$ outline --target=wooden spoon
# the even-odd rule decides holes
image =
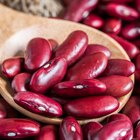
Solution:
[[[96,43],[104,45],[109,48],[112,53],[112,58],[122,58],[128,60],[129,60],[129,58],[125,52],[119,44],[108,36],[103,33],[102,32],[84,25],[79,24],[68,21],[66,21],[55,19],[51,19],[31,16],[20,13],[4,7],[0,5],[0,23],[1,27],[0,32],[0,65],[4,59],[14,56],[18,54],[23,55],[23,52],[29,40],[35,37],[53,38],[53,39],[57,40],[60,45],[68,35],[68,34],[75,30],[82,30],[86,32],[89,38],[89,43]],[[32,118],[45,123],[58,124],[62,121],[62,118],[50,118],[39,115],[32,113],[16,104],[13,99],[12,94],[13,96],[13,93],[11,89],[10,84],[7,80],[2,77],[0,79],[0,92],[4,99],[13,107],[25,115]],[[131,91],[130,93],[120,98],[119,97],[120,106],[118,110],[112,113],[116,113],[119,112],[126,103],[131,95]],[[78,120],[80,124],[84,124],[90,121],[100,121],[104,119],[111,114],[108,115],[100,118]],[[134,76],[131,76],[131,78],[134,82]]]

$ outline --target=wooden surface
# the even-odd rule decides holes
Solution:
[[[23,52],[29,40],[34,37],[38,37],[53,38],[57,40],[60,43],[66,38],[68,34],[75,30],[82,30],[86,32],[89,38],[89,43],[96,43],[104,45],[110,49],[112,53],[112,58],[123,58],[129,60],[128,56],[118,43],[103,33],[95,29],[80,24],[67,21],[60,20],[54,19],[50,19],[37,17],[25,15],[21,13],[16,12],[10,9],[3,7],[0,4],[0,26],[1,24],[0,31],[0,65],[4,59],[14,56],[18,54],[23,55]],[[0,78],[0,92],[4,99],[12,106],[16,109],[21,112],[25,115],[42,122],[49,123],[59,124],[62,120],[61,118],[49,118],[32,113],[25,109],[17,105],[13,100],[12,96],[13,94],[11,90],[10,85],[8,81],[1,77]],[[123,97],[119,99],[120,103],[120,107],[115,113],[121,110],[121,108],[125,105],[131,94],[131,91],[130,93]],[[94,119],[79,120],[79,124],[84,124],[90,121],[99,121],[103,120],[106,116],[105,117]],[[132,80],[134,80],[134,76],[131,76]]]

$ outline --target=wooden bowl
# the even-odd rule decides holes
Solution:
[[[36,25],[26,28],[25,28],[18,32],[14,34],[4,42],[0,48],[0,65],[4,59],[17,55],[23,55],[23,51],[24,51],[29,40],[35,37],[54,38],[59,44],[63,42],[68,35],[69,34],[73,31],[77,30],[81,30],[86,32],[88,36],[90,45],[92,43],[101,44],[107,47],[112,53],[111,59],[112,58],[120,58],[124,59],[129,60],[129,58],[126,53],[118,43],[105,34],[97,30],[90,27],[88,27],[84,25],[67,21],[55,19],[45,19],[46,21],[45,23]],[[33,119],[46,123],[55,124],[59,124],[62,120],[62,118],[50,118],[33,113],[32,113],[16,104],[13,99],[12,95],[13,95],[9,82],[5,78],[1,77],[0,78],[0,92],[4,99],[14,108],[25,115]],[[119,97],[120,106],[118,110],[112,113],[116,113],[121,110],[128,100],[131,94],[131,91],[130,93],[120,98]],[[101,121],[111,114],[107,115],[100,118],[88,119],[78,120],[80,124],[84,124],[90,121]],[[134,77],[132,74],[131,78],[134,82]]]

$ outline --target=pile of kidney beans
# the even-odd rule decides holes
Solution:
[[[54,39],[35,38],[30,41],[27,46],[23,57],[15,57],[6,59],[1,66],[3,75],[10,80],[11,86],[13,90],[14,94],[13,98],[16,103],[30,111],[47,117],[59,117],[63,119],[59,126],[51,124],[43,124],[27,118],[8,105],[4,99],[0,98],[0,139],[37,140],[110,140],[140,140],[140,100],[139,93],[140,71],[140,54],[139,50],[140,46],[140,0],[70,0],[64,0],[66,5],[65,13],[61,15],[64,19],[82,23],[101,30],[109,35],[117,41],[124,49],[132,61],[133,62],[121,59],[111,59],[111,52],[106,47],[99,44],[88,44],[88,36],[82,31],[74,31],[64,40],[62,44],[58,44]],[[111,113],[117,110],[119,106],[118,98],[127,94],[133,89],[133,81],[129,78],[134,72],[136,81],[132,95],[123,109],[120,113],[112,115],[102,122],[90,122],[82,126],[80,126],[76,119],[83,119],[97,118]]]

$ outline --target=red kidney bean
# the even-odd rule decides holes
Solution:
[[[132,43],[137,46],[138,49],[140,49],[140,40],[138,39],[134,40],[133,39]]]
[[[135,124],[139,119],[140,121],[140,104],[139,99],[140,97],[138,96],[131,96],[129,100],[126,104],[124,108],[123,109],[122,113],[127,115],[130,119],[132,122],[132,124]]]
[[[88,45],[88,46],[85,52],[85,55],[89,55],[95,53],[101,52],[104,53],[109,59],[111,57],[111,53],[109,49],[106,47],[102,45],[98,44],[92,44]]]
[[[5,76],[8,78],[12,78],[23,70],[24,59],[20,57],[11,57],[13,58],[9,58],[5,60],[4,60],[1,66],[2,72],[4,75]]]
[[[17,74],[12,81],[11,85],[13,90],[16,92],[25,91],[27,91],[29,88],[29,83],[31,76],[29,73],[24,73],[26,72],[18,74]]]
[[[82,31],[78,30],[80,31],[77,30],[77,31],[72,32],[67,38],[60,46],[56,48],[55,52],[54,56],[55,54],[55,57],[64,57],[67,61],[68,65],[70,65],[74,63],[82,56],[86,49],[88,44],[87,45],[88,41],[88,37],[86,33]]]
[[[50,44],[46,39],[42,38],[35,38],[31,40],[30,41],[28,44],[24,55],[25,59],[25,68],[29,71],[34,71],[41,67],[42,66],[49,61],[52,52]]]
[[[107,19],[104,24],[103,29],[104,32],[114,34],[116,35],[120,33],[122,26],[122,21],[120,19],[110,18],[111,19]]]
[[[130,122],[131,123],[132,123],[128,116],[124,115],[126,114],[117,113],[119,114],[114,114],[108,117],[107,122],[110,122],[120,120],[125,120]]]
[[[110,3],[106,5],[106,12],[110,15],[114,17],[122,19],[122,20],[131,21],[138,19],[139,15],[139,13],[134,9],[128,6],[121,4],[114,3]]]
[[[107,76],[111,75],[115,75],[128,76],[132,75],[135,71],[135,65],[130,61],[122,59],[110,59],[109,61],[108,59],[108,64],[103,74],[103,75]]]
[[[30,89],[35,92],[43,94],[50,88],[61,81],[63,78],[66,72],[67,66],[66,60],[63,58],[54,58],[54,59],[50,61],[34,73],[31,78],[30,83]]]
[[[92,136],[94,135],[103,127],[102,124],[101,124],[98,122],[90,122],[86,124],[85,124],[82,129],[83,130],[83,134],[84,140],[92,140]]]
[[[131,59],[135,57],[139,52],[139,49],[133,44],[122,38],[115,35],[109,34],[112,38],[116,40],[123,48]]]
[[[6,112],[5,111],[6,116],[4,117],[9,118],[14,118],[18,117],[18,112],[13,108],[2,98],[0,100],[0,105],[1,103],[4,107],[4,109]]]
[[[140,138],[140,120],[137,124],[135,130],[134,128],[135,137]]]
[[[94,9],[95,9],[99,1],[100,0],[89,0],[91,1],[87,0],[81,0],[83,1],[79,0],[73,0],[64,12],[63,18],[67,20],[69,20],[77,22],[81,20],[85,12],[89,12]]]
[[[67,77],[66,79],[69,80],[74,80],[91,79],[96,78],[98,76],[104,71],[107,65],[108,59],[103,53],[99,52],[99,53],[92,54],[84,56],[83,58],[72,67],[68,70]]]
[[[58,42],[56,40],[52,39],[48,39],[48,40],[51,45],[52,50],[55,50],[58,46]]]
[[[93,14],[91,14],[87,16],[83,22],[85,24],[94,28],[99,29],[103,26],[104,22],[102,18],[97,15]]]
[[[110,96],[91,96],[93,97],[89,97],[78,99],[73,100],[69,102],[64,105],[64,111],[69,115],[73,116],[77,118],[95,118],[110,114],[111,113],[118,109],[119,105],[119,102],[114,97]]]
[[[87,96],[100,95],[105,93],[106,89],[106,85],[98,80],[94,79],[88,79],[86,80],[82,80],[70,81],[66,81],[56,84],[53,88],[53,92],[54,90],[55,94],[61,97],[68,98],[85,97]]]
[[[136,56],[135,60],[135,64],[136,70],[139,70],[140,72],[140,53]]]
[[[135,38],[140,37],[140,23],[133,23],[126,25],[122,30],[122,36],[128,40],[131,39],[137,39]]]
[[[42,127],[39,134],[36,136],[35,140],[57,140],[57,129],[55,125],[47,125],[43,127]]]
[[[44,115],[50,117],[60,117],[63,113],[61,105],[59,103],[48,97],[40,94],[36,94],[32,92],[24,91],[22,92],[18,92],[14,97],[14,101],[19,105],[27,109],[32,112]]]
[[[132,0],[102,0],[102,2],[108,2],[121,3],[126,3],[134,1]]]
[[[61,140],[83,140],[83,136],[81,128],[79,124],[76,120],[75,118],[69,116],[69,117],[64,118],[61,124],[60,125],[59,131],[60,139]]]
[[[131,140],[133,137],[133,128],[130,122],[126,120],[115,120],[117,121],[113,121],[103,126],[97,133],[97,134],[92,137],[92,140]]]
[[[136,6],[137,11],[140,13],[140,0],[135,0]]]
[[[7,114],[6,109],[4,105],[1,101],[0,99],[0,122],[1,120],[1,119],[6,118]]]
[[[120,97],[125,95],[129,93],[133,88],[133,81],[128,77],[116,75],[110,75],[112,76],[107,76],[99,78],[100,81],[104,83],[105,83],[106,87],[107,87],[106,92],[107,95],[110,95],[116,97]]]
[[[34,136],[38,134],[40,130],[40,125],[36,122],[31,120],[25,119],[9,118],[11,119],[4,119],[1,121],[0,122],[0,137],[3,138],[10,139],[15,138],[13,139],[18,138],[25,138],[30,136]]]

